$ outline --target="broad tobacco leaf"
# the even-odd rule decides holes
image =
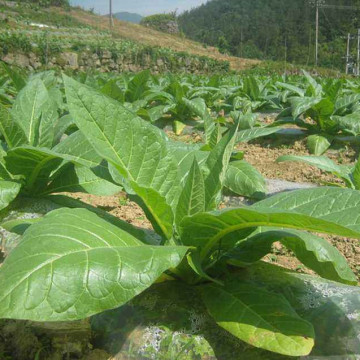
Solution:
[[[328,150],[331,145],[331,143],[328,139],[328,138],[323,136],[317,135],[312,135],[307,138],[307,146],[309,150],[310,153],[319,156],[323,154]]]
[[[28,141],[24,131],[18,123],[13,117],[9,109],[0,103],[0,131],[4,138],[9,149],[10,148],[15,147],[20,145],[27,144]]]
[[[175,160],[177,164],[180,175],[180,180],[183,185],[189,172],[193,164],[195,158],[200,167],[205,163],[208,157],[209,152],[201,150],[199,145],[195,144],[186,144],[181,142],[169,141],[168,144],[168,148],[170,153]]]
[[[273,210],[280,211],[284,210],[306,215],[310,216],[314,218],[329,221],[357,232],[360,232],[360,218],[359,214],[360,204],[360,192],[355,190],[332,187],[318,187],[320,188],[298,190],[279,194],[259,202],[251,206],[251,209],[271,208]]]
[[[15,182],[9,181],[0,180],[0,210],[1,210],[7,207],[17,196],[20,191],[21,187],[21,184]]]
[[[284,355],[295,356],[304,356],[310,353],[314,344],[314,329],[310,323],[300,318],[285,298],[281,295],[272,293],[250,284],[239,283],[221,287],[213,284],[201,287],[201,292],[203,300],[210,314],[218,324],[220,326],[238,338],[254,346]]]
[[[352,177],[354,185],[357,190],[360,190],[360,158],[359,158],[356,164],[352,173]]]
[[[45,190],[41,195],[63,192],[84,192],[95,195],[102,196],[111,196],[120,192],[122,188],[114,184],[110,180],[106,180],[106,177],[110,176],[106,167],[101,166],[101,165],[96,168],[91,169],[86,167],[69,163],[65,165],[56,173],[56,177],[48,185]]]
[[[141,190],[138,196],[142,198],[143,205],[157,223],[157,227],[161,229],[162,235],[167,239],[171,238],[173,230],[167,220],[165,224],[155,211],[161,209],[161,213],[167,212],[172,216],[177,203],[180,182],[176,164],[167,150],[166,141],[158,129],[135,115],[115,101],[96,91],[69,78],[64,76],[65,86],[70,112],[80,130],[102,158],[106,159],[110,164],[114,166],[133,188]],[[145,196],[156,191],[159,196]],[[156,203],[152,202],[156,197]]]
[[[266,185],[265,180],[261,174],[251,165],[245,161],[241,160],[239,161],[231,162],[228,167],[225,179],[224,184],[228,189],[235,193],[243,196],[255,198],[260,199],[264,198],[266,191]]]
[[[32,195],[42,190],[48,184],[50,173],[56,169],[62,162],[62,158],[44,149],[28,146],[24,146],[11,149],[4,158],[6,163],[6,167],[11,174],[16,175],[22,175],[25,179],[25,191],[29,191]]]
[[[203,177],[197,161],[194,158],[193,164],[188,175],[184,186],[179,198],[179,200],[176,212],[176,223],[179,224],[183,218],[187,216],[191,216],[201,212],[205,211],[205,186]]]
[[[328,211],[329,217],[324,217],[318,216],[314,211],[309,215],[292,211],[276,208],[254,206],[246,208],[228,209],[198,214],[193,216],[184,218],[180,225],[183,243],[190,246],[194,246],[202,248],[201,253],[202,260],[206,257],[222,239],[234,236],[234,242],[242,239],[237,237],[240,230],[262,226],[269,226],[312,231],[324,233],[334,234],[347,237],[360,238],[360,229],[335,220],[338,213],[331,213],[331,207]]]
[[[342,254],[326,240],[310,233],[293,230],[280,230],[265,227],[261,229],[261,232],[239,243],[240,244],[226,255],[230,259],[230,263],[234,265],[247,265],[258,261],[267,254],[271,252],[273,243],[279,241],[287,248],[293,252],[294,254],[305,266],[319,274],[322,278],[352,285],[357,285],[357,278],[351,270]]]
[[[12,251],[0,269],[0,318],[25,319],[37,321],[65,321],[81,319],[109,309],[121,306],[155,282],[164,271],[179,264],[187,252],[187,247],[164,247],[145,245],[131,235],[84,209],[60,209],[52,212],[26,230],[19,246]]]
[[[238,125],[234,125],[223,137],[220,141],[211,151],[206,161],[204,169],[205,169],[204,181],[205,185],[205,210],[211,210],[216,208],[220,201],[221,191],[223,187],[228,167],[234,147],[237,133]]]
[[[237,143],[247,142],[255,139],[273,134],[277,132],[282,129],[279,127],[259,127],[261,128],[256,128],[238,131],[236,142]]]
[[[36,145],[41,116],[44,109],[48,109],[49,99],[48,92],[43,82],[39,78],[35,78],[28,83],[19,93],[13,105],[11,112],[12,115],[25,133],[27,140],[30,145]]]
[[[296,118],[310,109],[321,101],[321,98],[313,97],[295,97],[290,99],[292,114],[293,117]]]

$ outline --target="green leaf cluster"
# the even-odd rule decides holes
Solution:
[[[166,279],[192,285],[216,323],[234,336],[253,346],[289,356],[306,356],[312,351],[315,339],[313,324],[303,319],[283,296],[244,279],[235,283],[229,273],[254,264],[271,251],[271,243],[278,241],[291,250],[302,263],[323,278],[355,286],[357,281],[342,255],[325,241],[312,233],[324,233],[360,239],[360,222],[358,214],[360,195],[357,190],[326,187],[281,194],[259,202],[249,207],[219,210],[224,186],[232,187],[231,178],[236,178],[242,171],[249,177],[252,171],[240,160],[232,162],[233,150],[239,135],[239,120],[218,136],[216,126],[208,134],[207,150],[171,142],[162,131],[103,93],[64,76],[65,90],[69,112],[78,130],[53,148],[34,151],[30,146],[49,139],[48,131],[39,131],[46,122],[41,108],[47,105],[43,84],[37,79],[32,85],[37,91],[31,114],[41,114],[28,122],[19,121],[7,133],[17,135],[9,137],[18,145],[17,140],[34,143],[10,149],[20,158],[26,155],[30,165],[37,161],[41,163],[36,169],[37,176],[23,172],[31,184],[43,183],[54,159],[58,158],[59,146],[69,150],[57,166],[61,166],[63,160],[89,163],[93,158],[106,163],[113,182],[124,188],[128,195],[142,207],[161,240],[158,244],[149,244],[134,232],[98,216],[89,210],[64,208],[53,211],[26,229],[18,246],[9,255],[0,269],[0,317],[41,321],[63,321],[80,319],[124,304],[157,281]],[[1,189],[1,199],[6,203],[13,190],[8,182]],[[25,88],[24,97],[20,96],[25,108],[34,92],[29,94]],[[73,148],[64,143],[73,136],[78,136]],[[203,104],[195,102],[191,105],[201,111]],[[22,106],[15,106],[15,114],[21,113]]]

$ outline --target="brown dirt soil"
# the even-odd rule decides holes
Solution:
[[[171,49],[178,52],[186,52],[200,56],[206,56],[221,61],[228,61],[232,70],[246,70],[262,62],[258,60],[247,59],[230,56],[221,53],[215,48],[210,46],[206,47],[199,43],[191,40],[157,31],[151,28],[114,19],[113,37],[129,39],[147,45],[163,47]],[[71,16],[81,23],[88,25],[101,30],[108,30],[109,26],[109,21],[107,17],[101,16],[75,8],[72,9],[70,13],[58,8],[53,8],[50,10]]]
[[[88,194],[78,193],[74,193],[72,194],[67,194],[74,198],[82,201],[95,207],[101,208],[106,211],[110,214],[119,218],[135,226],[150,229],[152,228],[151,223],[147,219],[142,209],[135,203],[128,200],[125,193],[120,193],[114,196],[97,196]]]
[[[277,158],[284,155],[310,155],[305,145],[305,140],[296,141],[292,144],[285,144],[276,146],[268,140],[260,142],[242,143],[237,146],[237,149],[245,152],[245,159],[262,173],[264,177],[272,179],[279,179],[296,182],[310,182],[318,184],[333,183],[342,184],[341,180],[332,175],[306,164],[297,162],[292,162],[276,163]],[[349,164],[354,162],[356,158],[356,152],[352,149],[345,149],[341,151],[329,151],[326,155],[337,164]]]

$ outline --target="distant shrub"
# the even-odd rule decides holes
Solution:
[[[6,54],[11,51],[18,50],[23,51],[21,52],[27,53],[31,51],[32,49],[31,41],[30,40],[25,34],[21,33],[17,33],[3,32],[5,33],[0,33],[0,41],[1,45],[0,49],[0,53],[5,54]]]
[[[18,2],[23,3],[32,3],[38,5],[42,7],[54,6],[61,7],[70,7],[69,0],[27,0],[18,0]]]
[[[173,12],[171,13],[157,14],[146,17],[143,18],[140,23],[141,25],[150,27],[155,29],[159,31],[174,33],[179,33],[179,31],[176,14],[177,13]]]

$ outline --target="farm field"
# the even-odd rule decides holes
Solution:
[[[1,248],[3,256],[0,273],[0,355],[5,359],[107,359],[111,358],[148,359],[242,359],[276,359],[305,358],[309,355],[349,357],[359,355],[360,315],[358,311],[360,268],[359,224],[360,182],[359,142],[360,128],[360,81],[352,78],[331,79],[311,76],[308,72],[294,76],[160,74],[154,76],[148,69],[137,73],[61,72],[52,70],[28,73],[2,63],[0,82],[0,129],[2,142],[0,164]],[[327,347],[329,337],[336,345]]]
[[[360,359],[360,78],[341,74],[342,62],[338,50],[344,46],[323,23],[320,12],[320,63],[328,68],[312,67],[312,13],[315,8],[304,6],[304,14],[296,15],[295,5],[280,1],[273,8],[293,9],[280,20],[268,20],[268,27],[254,31],[270,8],[259,0],[250,5],[245,1],[210,2],[180,16],[176,12],[145,17],[141,25],[115,20],[109,30],[109,17],[97,14],[95,9],[84,10],[65,0],[19,1],[0,1],[0,360],[261,360]],[[206,18],[211,15],[219,28],[198,32],[197,27],[209,28]],[[347,62],[353,59],[353,39],[349,33]],[[202,44],[186,38],[181,18],[193,39],[209,39]],[[199,24],[185,19],[199,13]],[[286,35],[274,29],[286,28]],[[234,10],[230,18],[225,8]],[[339,17],[338,30],[344,28]],[[255,59],[241,58],[245,53]],[[219,10],[206,13],[213,6]]]

